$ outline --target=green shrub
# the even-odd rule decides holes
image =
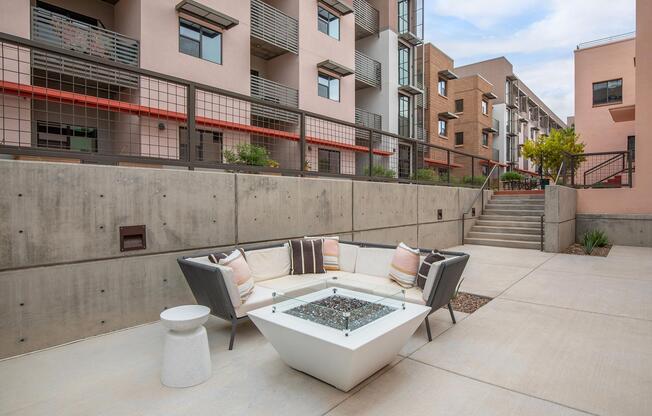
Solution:
[[[485,182],[486,178],[486,176],[477,176],[473,177],[469,176],[464,176],[462,179],[462,183],[464,184],[481,185]]]
[[[584,250],[587,254],[591,254],[595,247],[604,247],[608,244],[608,240],[606,235],[603,231],[595,229],[585,233],[582,239],[582,245]]]
[[[510,172],[506,172],[501,175],[500,179],[503,181],[518,181],[523,180],[523,175],[517,172],[511,171]]]
[[[391,178],[395,178],[397,173],[393,170],[382,167],[384,166],[378,165],[373,165],[372,169],[371,170],[371,175],[368,167],[364,169],[364,175],[369,176]]]
[[[417,169],[417,170],[413,178],[419,181],[430,182],[438,182],[442,180],[434,170],[425,168]]]
[[[224,150],[224,157],[227,164],[241,164],[257,166],[270,166],[270,160],[268,151],[264,147],[246,143],[247,144],[238,144],[236,150],[237,154],[231,150]]]

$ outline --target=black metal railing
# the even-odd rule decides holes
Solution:
[[[76,160],[82,163],[133,164],[163,167],[211,168],[233,171],[266,172],[288,175],[344,177],[354,179],[477,187],[486,182],[483,171],[496,164],[486,158],[427,143],[381,130],[377,122],[356,124],[301,110],[294,107],[232,92],[195,82],[68,50],[62,50],[46,44],[0,32],[0,154]],[[60,58],[73,59],[91,69],[85,73],[81,64],[74,77],[62,71],[59,65],[37,67],[32,65],[34,53],[44,56],[45,62]],[[96,68],[124,73],[139,82],[128,84],[106,77],[92,83],[88,81]]]
[[[614,152],[604,152],[577,154],[566,154],[557,180],[565,185],[580,188],[609,188],[632,187],[633,175],[635,168],[632,156],[628,151],[616,151]]]

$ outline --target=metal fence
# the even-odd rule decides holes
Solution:
[[[270,173],[289,175],[345,177],[355,179],[469,186],[478,186],[485,180],[483,176],[494,163],[488,159],[441,147],[381,130],[378,118],[358,112],[358,124],[334,119],[265,100],[260,94],[250,97],[182,79],[93,57],[5,34],[0,34],[0,153],[20,157],[55,158],[87,163],[144,165],[158,167],[176,166]],[[119,72],[137,80],[136,84],[128,84],[106,77],[97,77],[96,69]],[[73,75],[61,69],[57,62],[65,58],[87,65]],[[35,66],[37,53],[41,63]]]
[[[633,158],[631,154],[627,151],[619,151],[615,152],[607,152],[576,154],[567,154],[564,160],[560,177],[561,183],[565,185],[580,188],[609,188],[632,187],[633,174],[635,169]]]

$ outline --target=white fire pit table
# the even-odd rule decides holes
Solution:
[[[248,312],[249,317],[278,352],[282,360],[288,365],[328,383],[343,391],[348,391],[393,360],[430,311],[429,307],[405,302],[403,291],[387,285],[363,292],[351,289],[356,284],[345,279],[325,279],[308,287],[304,284],[298,291],[286,290],[285,293],[299,293],[291,296],[279,293],[275,294],[274,304]]]

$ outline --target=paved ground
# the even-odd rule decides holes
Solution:
[[[240,329],[234,351],[227,352],[228,326],[216,318],[209,321],[208,328],[213,362],[213,377],[205,384],[189,389],[173,390],[161,386],[158,377],[163,331],[159,324],[151,324],[0,362],[0,415],[258,415],[514,415],[652,415],[652,249],[615,247],[607,258],[544,254],[537,251],[466,245],[455,249],[471,252],[471,260],[464,277],[463,290],[496,298],[470,316],[459,315],[458,325],[452,326],[445,310],[439,311],[431,317],[434,341],[427,344],[422,326],[392,364],[347,394],[285,366],[274,350],[251,324]]]

